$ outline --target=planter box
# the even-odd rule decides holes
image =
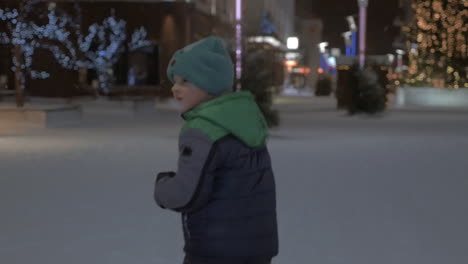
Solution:
[[[455,108],[468,108],[468,89],[459,89],[453,90],[437,88],[409,87],[402,87],[397,89],[396,98],[396,106],[399,107],[415,106],[428,107]]]
[[[28,105],[23,108],[17,108],[14,106],[4,106],[0,107],[0,126],[14,128],[42,128],[55,127],[78,123],[82,120],[82,111],[81,106],[74,105],[72,106],[28,106]]]

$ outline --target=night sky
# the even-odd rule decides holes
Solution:
[[[317,17],[321,18],[324,24],[323,35],[323,41],[329,42],[331,47],[339,47],[344,51],[345,46],[341,33],[349,30],[348,24],[345,18],[350,15],[355,15],[356,24],[360,23],[358,16],[359,12],[357,0],[296,0],[297,4],[296,11],[297,15],[304,18]],[[394,19],[398,13],[399,0],[369,0],[368,17],[368,31],[367,36],[368,54],[384,54],[393,52],[392,43],[399,30],[393,27],[393,23]]]

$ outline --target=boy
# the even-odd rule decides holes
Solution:
[[[185,247],[185,257],[184,264],[269,264],[278,251],[278,242],[276,212],[276,191],[269,153],[266,147],[267,129],[265,120],[254,100],[253,96],[250,92],[225,93],[233,87],[234,77],[234,67],[221,39],[214,37],[209,37],[186,47],[176,52],[169,64],[167,72],[169,78],[174,84],[172,90],[174,97],[182,107],[182,116],[186,122],[181,131],[179,139],[179,157],[177,173],[173,172],[159,173],[156,179],[154,197],[159,206],[182,213]]]

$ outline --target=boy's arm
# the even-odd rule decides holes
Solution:
[[[178,170],[176,174],[167,174],[159,175],[155,185],[154,198],[158,205],[164,208],[182,212],[196,211],[207,202],[212,189],[213,179],[213,174],[207,173],[206,169],[210,162],[215,161],[213,160],[215,150],[214,143],[209,137],[197,129],[188,129],[181,134],[179,141],[179,153]]]

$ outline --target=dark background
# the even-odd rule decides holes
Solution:
[[[345,48],[344,41],[340,33],[350,30],[345,16],[354,15],[357,25],[359,25],[359,10],[357,0],[296,0],[297,5],[296,10],[297,15],[302,18],[312,18],[317,17],[322,19],[324,27],[323,30],[323,41],[329,42],[331,47]],[[392,42],[399,33],[400,29],[393,26],[394,19],[403,12],[399,8],[399,0],[370,0],[368,8],[367,49],[369,54],[380,54],[393,53],[395,49],[392,46]]]

